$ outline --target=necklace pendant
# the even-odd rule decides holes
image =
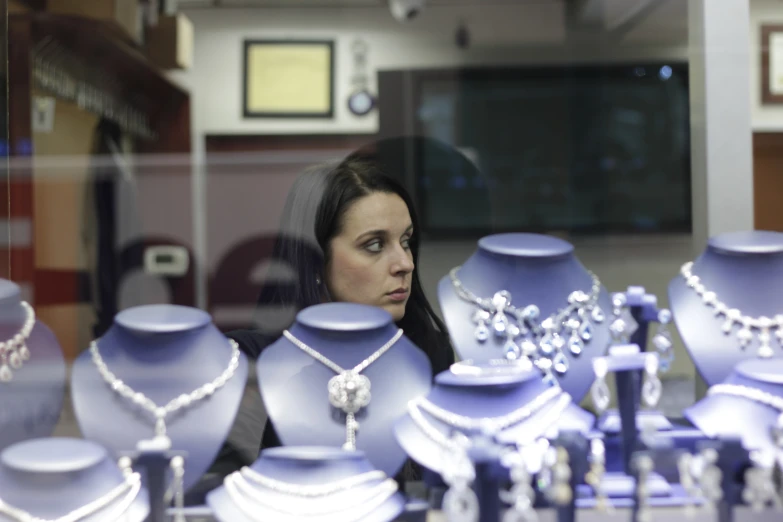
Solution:
[[[486,341],[489,337],[489,330],[486,325],[482,323],[477,326],[474,333],[477,340],[482,343]]]
[[[156,412],[158,416],[155,423],[155,432],[156,436],[165,436],[167,432],[164,416],[160,415]]]
[[[11,381],[13,377],[13,373],[10,368],[7,364],[3,364],[0,368],[0,382],[7,382]]]
[[[359,423],[355,419],[354,413],[348,413],[346,417],[346,441],[342,447],[345,450],[356,450],[356,433],[359,428]]]
[[[593,328],[591,323],[587,320],[583,321],[579,328],[579,335],[585,342],[589,342],[593,336]]]
[[[31,355],[29,348],[27,347],[25,343],[23,343],[19,349],[19,354],[23,361],[27,361],[30,359]]]
[[[743,348],[748,346],[753,338],[753,334],[751,330],[747,327],[743,326],[737,333],[737,337],[740,343]]]
[[[569,366],[568,360],[562,352],[558,352],[553,359],[552,363],[554,368],[556,372],[562,375],[568,372]]]
[[[8,361],[12,369],[17,370],[21,368],[23,362],[20,356],[16,351],[12,351],[8,357]]]
[[[347,370],[329,379],[328,384],[329,400],[332,405],[339,408],[347,414],[353,414],[369,404],[371,396],[371,384],[368,378],[351,370]]]
[[[522,354],[520,347],[511,339],[508,339],[504,347],[505,355],[506,360],[515,360],[519,359]]]
[[[570,352],[574,355],[580,355],[584,347],[584,343],[579,336],[574,334],[569,338],[568,344]]]
[[[506,336],[506,331],[509,325],[509,321],[503,312],[499,311],[494,315],[492,322],[493,330],[496,337],[502,337]]]

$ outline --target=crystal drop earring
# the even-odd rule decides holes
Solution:
[[[692,519],[694,511],[693,499],[699,496],[698,492],[691,469],[693,458],[691,454],[686,452],[679,457],[677,461],[677,465],[680,483],[686,494],[686,500],[684,508],[686,517]]]
[[[627,298],[625,293],[619,292],[612,295],[612,311],[613,319],[610,325],[610,332],[614,342],[620,344],[629,342],[630,337],[637,329],[638,325],[630,313],[627,306]]]
[[[174,501],[174,506],[175,510],[174,515],[174,522],[186,522],[186,518],[184,514],[184,458],[180,456],[176,456],[172,458],[171,467],[173,471],[175,488]]]
[[[602,439],[595,438],[590,441],[590,453],[589,457],[590,467],[585,477],[585,483],[592,487],[596,504],[596,509],[600,512],[607,512],[611,506],[602,484],[605,472],[605,446]]]
[[[173,499],[173,522],[186,522],[186,518],[184,514],[184,458],[181,456],[174,456],[171,460],[169,464],[173,476],[171,486],[164,496],[165,505],[171,505]]]
[[[607,409],[611,401],[611,394],[606,379],[608,372],[608,364],[604,358],[597,358],[593,360],[593,367],[596,378],[591,387],[591,397],[594,405],[599,415]]]
[[[760,512],[771,503],[777,509],[783,508],[783,503],[777,493],[773,477],[775,459],[773,455],[764,454],[757,451],[751,453],[750,459],[752,464],[745,472],[745,486],[742,492],[742,498],[745,503],[749,505],[754,512]]]
[[[551,483],[547,489],[546,494],[549,501],[556,505],[563,506],[569,504],[574,496],[570,485],[570,481],[572,473],[569,464],[569,456],[567,451],[561,447],[550,447],[551,455],[549,459],[552,464],[550,469]]]
[[[636,492],[638,507],[637,518],[638,522],[652,522],[652,513],[648,501],[649,497],[648,484],[649,476],[652,472],[654,468],[653,458],[648,455],[639,455],[634,460],[634,465],[637,471]]]
[[[646,406],[651,409],[656,407],[662,395],[662,384],[657,374],[659,366],[658,354],[648,353],[645,359],[645,376],[642,388],[642,398]]]
[[[470,485],[475,477],[475,470],[465,450],[454,451],[443,455],[444,468],[441,475],[448,488],[443,498],[442,509],[450,522],[479,522],[479,500]],[[451,439],[457,444],[463,441],[464,435],[459,434],[457,439]]]
[[[658,325],[656,333],[651,342],[658,352],[660,361],[660,371],[664,373],[668,372],[674,359],[673,343],[668,325],[671,321],[672,317],[670,310],[666,309],[660,309],[657,316],[658,321]]]
[[[703,508],[714,511],[717,510],[717,504],[723,499],[723,493],[721,485],[722,477],[722,473],[720,469],[717,465],[718,457],[718,452],[713,447],[703,450],[699,457],[702,459],[701,466],[701,470],[698,477],[699,483],[699,487],[701,494],[706,501]]]
[[[503,464],[510,470],[512,485],[508,491],[501,491],[501,500],[512,506],[503,514],[502,522],[537,522],[538,518],[534,509],[535,497],[535,491],[532,484],[533,476],[529,471],[522,450],[508,452],[502,459]]]

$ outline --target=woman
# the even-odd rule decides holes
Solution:
[[[262,290],[259,300],[260,313],[274,309],[286,309],[292,312],[279,332],[270,335],[257,330],[234,331],[227,335],[237,341],[244,352],[253,359],[280,336],[283,328],[293,322],[296,312],[308,306],[331,301],[352,302],[380,307],[388,311],[407,337],[428,355],[434,375],[447,369],[455,359],[444,325],[435,314],[425,295],[415,269],[419,253],[418,222],[411,199],[401,184],[386,173],[380,162],[355,154],[339,163],[309,169],[296,180],[289,193],[282,217],[280,234],[271,261],[290,267],[296,276],[293,285],[270,280]],[[222,476],[256,459],[237,450],[235,437],[230,436],[212,470]],[[279,446],[280,441],[271,422],[266,422],[260,448]],[[238,421],[253,412],[240,410]],[[406,466],[405,478],[413,478],[410,466]]]

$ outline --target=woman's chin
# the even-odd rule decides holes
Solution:
[[[403,318],[405,314],[406,304],[404,301],[403,303],[386,304],[382,308],[388,312],[392,317],[395,322],[397,322]]]

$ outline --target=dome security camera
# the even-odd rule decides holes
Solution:
[[[404,23],[411,21],[419,15],[424,8],[427,0],[389,0],[389,8],[393,17],[399,22]]]

